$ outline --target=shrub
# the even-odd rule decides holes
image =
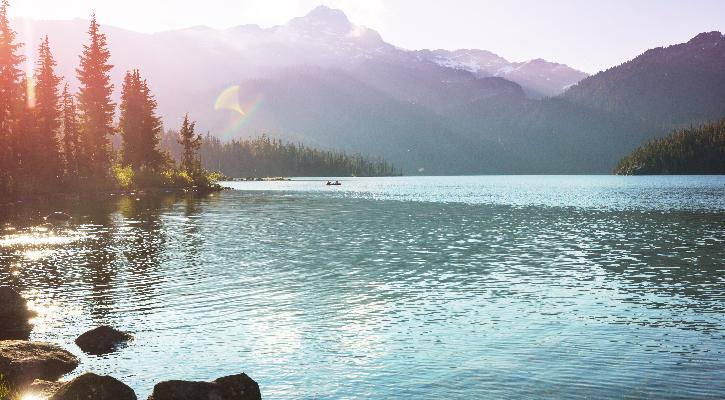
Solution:
[[[123,189],[129,189],[133,187],[135,179],[134,178],[134,169],[130,166],[125,166],[118,164],[114,164],[113,169],[114,177],[119,187]]]

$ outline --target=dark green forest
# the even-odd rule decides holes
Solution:
[[[625,175],[680,174],[725,174],[725,118],[720,121],[700,126],[677,130],[665,137],[652,140],[646,144],[636,149],[629,155],[620,161],[615,170],[616,174]]]
[[[264,135],[251,139],[237,139],[226,142],[207,134],[201,138],[199,154],[203,168],[218,171],[227,176],[238,178],[255,177],[299,176],[387,176],[402,175],[402,171],[397,169],[390,163],[382,159],[374,160],[368,159],[359,154],[349,154],[345,152],[321,150],[308,147],[303,144],[288,143]],[[161,147],[169,153],[174,160],[183,159],[183,148],[175,138],[179,135],[173,131],[167,131],[163,137]]]

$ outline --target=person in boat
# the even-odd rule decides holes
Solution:
[[[334,184],[337,185],[341,185],[341,183],[340,182],[336,180]]]
[[[331,181],[327,181],[326,185],[332,185]]]

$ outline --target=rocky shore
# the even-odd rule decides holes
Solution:
[[[32,327],[29,321],[35,314],[28,308],[25,299],[11,288],[0,286],[0,383],[0,400],[16,400],[27,394],[50,400],[138,400],[137,396],[131,387],[110,376],[103,376],[88,372],[66,382],[57,381],[63,376],[73,371],[79,366],[80,360],[75,355],[55,344],[29,340]],[[164,381],[156,384],[148,400],[261,400],[261,393],[258,384],[244,373],[222,377],[210,382],[200,382],[177,380]],[[101,326],[85,333],[76,339],[76,343],[82,351],[94,355],[115,351],[133,341],[133,336],[108,326]]]

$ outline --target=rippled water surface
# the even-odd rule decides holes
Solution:
[[[204,198],[137,195],[20,206],[0,209],[0,283],[16,287],[40,312],[32,339],[59,342],[83,359],[76,374],[87,370],[116,376],[146,398],[155,383],[168,378],[206,380],[244,371],[260,383],[264,399],[450,398],[725,398],[725,177],[597,177],[458,177],[345,179],[341,187],[326,187],[319,181],[228,183],[236,189]],[[77,335],[98,324],[110,324],[135,334],[135,342],[104,357],[84,356],[72,342]],[[57,209],[73,214],[75,224],[55,232],[44,229],[41,216]]]

